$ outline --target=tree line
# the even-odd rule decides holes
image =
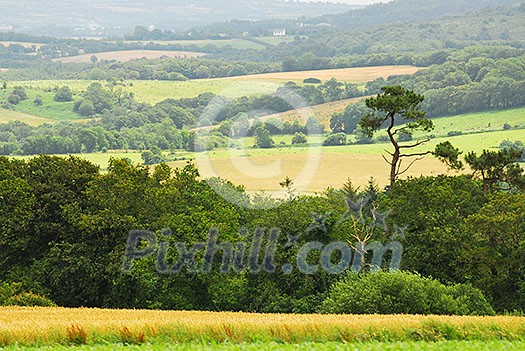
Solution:
[[[48,298],[33,303],[94,307],[180,309],[275,312],[484,314],[525,310],[522,250],[524,238],[525,197],[521,191],[509,193],[498,188],[484,188],[482,181],[475,176],[445,176],[398,180],[394,189],[381,192],[373,180],[364,189],[356,189],[349,180],[342,189],[330,189],[314,196],[295,195],[291,179],[282,183],[290,195],[280,200],[249,197],[241,188],[220,179],[203,180],[193,165],[173,170],[165,165],[157,165],[153,170],[132,164],[126,160],[112,159],[105,174],[98,167],[77,157],[38,156],[25,161],[0,157],[0,214],[3,226],[0,242],[0,278],[13,292],[28,291]],[[209,273],[197,273],[183,269],[173,274],[162,273],[155,268],[157,258],[152,256],[134,261],[130,271],[124,274],[121,269],[130,231],[139,229],[155,233],[172,248],[165,253],[166,262],[171,265],[181,259],[175,243],[193,244],[206,241],[211,228],[219,229],[218,241],[241,245],[262,234],[264,246],[271,240],[275,240],[275,272],[221,272],[223,253],[218,251]],[[365,255],[361,273],[346,272],[340,275],[333,275],[321,270],[309,275],[295,270],[283,272],[281,266],[294,261],[304,244],[314,241],[323,246],[335,241],[359,243],[366,225],[377,219],[378,213],[388,213],[381,225],[369,226],[373,240],[386,243],[394,238],[405,247],[400,269],[408,273],[373,275],[370,251]],[[235,203],[227,201],[215,192],[216,186],[226,186],[237,194]],[[246,204],[266,200],[265,209],[254,209]],[[312,252],[307,264],[319,264],[318,252]],[[271,227],[280,229],[276,239],[269,239]],[[12,303],[30,303],[21,297],[9,299]],[[367,295],[367,302],[357,303],[354,297]],[[383,304],[386,295],[399,304]],[[356,203],[360,211],[353,212]]]

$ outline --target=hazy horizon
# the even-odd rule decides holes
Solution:
[[[338,3],[342,3],[350,5],[369,5],[382,2],[384,3],[389,2],[394,0],[298,0],[301,2],[321,2]]]

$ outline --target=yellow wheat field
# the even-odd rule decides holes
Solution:
[[[390,65],[386,66],[378,66],[362,67],[335,69],[302,71],[284,72],[280,72],[233,77],[219,78],[225,80],[263,79],[270,80],[295,81],[303,80],[307,78],[317,78],[324,81],[335,78],[341,81],[346,81],[356,83],[365,83],[380,78],[386,78],[392,75],[396,75],[413,74],[422,69],[418,67],[405,65]]]
[[[321,315],[259,314],[249,313],[128,310],[13,307],[0,307],[0,343],[5,344],[44,344],[67,343],[73,330],[84,332],[87,337],[86,343],[109,342],[119,342],[119,336],[124,331],[131,335],[141,335],[146,341],[165,340],[172,342],[207,341],[225,342],[279,341],[284,342],[325,341],[408,340],[421,339],[432,340],[445,339],[453,330],[457,338],[468,340],[508,339],[513,340],[523,339],[525,335],[525,317],[467,317],[400,315]]]

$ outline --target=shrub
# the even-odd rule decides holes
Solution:
[[[296,133],[295,133],[292,139],[292,144],[303,144],[307,143],[307,138],[304,133],[298,132]]]
[[[450,137],[462,135],[462,132],[460,131],[451,131],[447,133],[447,136]]]
[[[390,138],[386,135],[381,135],[376,138],[377,142],[384,143],[390,142]]]
[[[303,80],[303,83],[308,84],[319,84],[323,82],[320,79],[316,78],[307,78]]]
[[[54,302],[47,298],[43,296],[30,292],[24,291],[22,284],[14,282],[10,283],[4,282],[0,284],[0,306],[41,306],[45,307],[56,306]]]
[[[47,298],[43,296],[35,294],[31,292],[24,292],[10,297],[6,300],[5,305],[10,306],[34,306],[49,307],[53,307],[57,305],[54,302]]]
[[[90,101],[85,100],[84,102],[83,100],[78,108],[78,113],[82,116],[86,117],[91,116],[95,113],[95,109],[94,104]]]
[[[330,135],[324,140],[323,145],[324,146],[335,146],[346,145],[347,141],[347,137],[345,133],[336,133]]]
[[[39,106],[43,104],[43,100],[41,96],[38,96],[34,99],[33,103],[34,101],[34,105],[35,104]]]
[[[24,100],[28,98],[28,97],[26,93],[24,88],[20,86],[16,86],[18,87],[15,87],[12,94],[16,95],[21,99],[19,100]]]
[[[12,105],[17,105],[20,101],[21,100],[19,96],[18,95],[13,93],[8,96],[8,102]]]
[[[503,130],[509,130],[513,127],[508,123],[504,123],[503,126]]]
[[[54,97],[54,101],[59,102],[66,102],[73,101],[73,94],[71,90],[68,86],[64,86],[57,90],[57,91]]]
[[[333,285],[327,299],[321,304],[320,313],[374,314],[430,314],[463,315],[493,315],[494,311],[483,295],[481,291],[469,285],[446,286],[436,280],[405,272],[376,272],[367,274],[361,274],[351,273],[341,280]]]

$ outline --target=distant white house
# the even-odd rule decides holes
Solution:
[[[274,30],[273,32],[273,36],[277,36],[275,37],[282,36],[286,36],[286,29],[280,29],[278,30]]]

